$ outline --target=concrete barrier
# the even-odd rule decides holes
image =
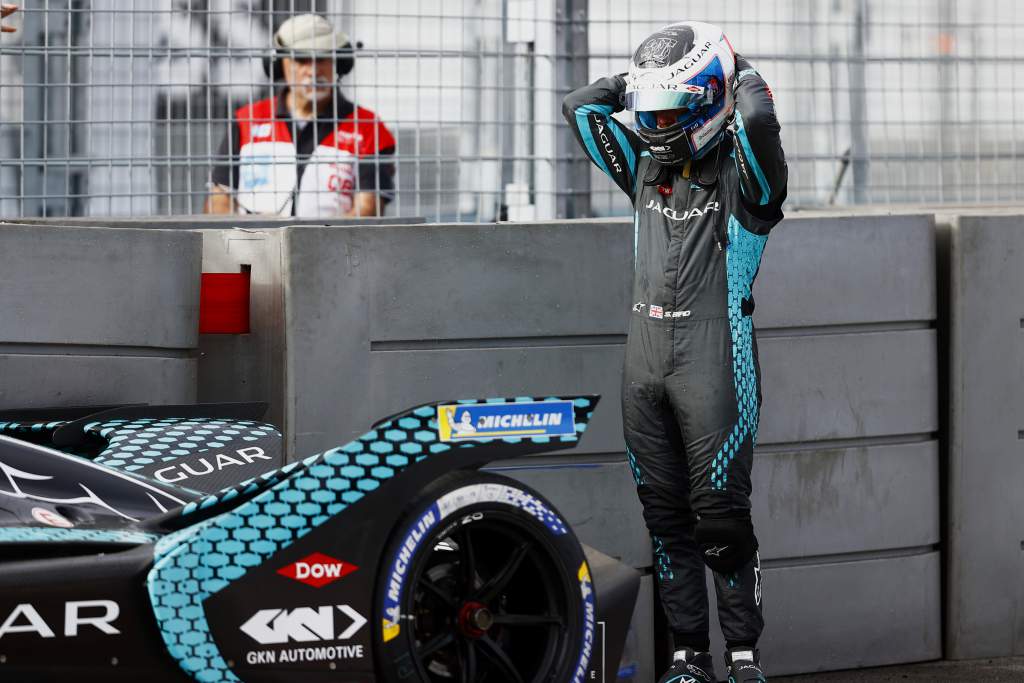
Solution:
[[[939,492],[937,298],[933,217],[925,215],[796,218],[784,221],[770,238],[754,293],[763,378],[764,405],[755,462],[754,518],[762,541],[767,625],[762,642],[766,663],[774,674],[848,668],[941,657],[941,610]]]
[[[203,245],[202,272],[213,273],[248,272],[250,277],[250,333],[241,335],[227,334],[202,334],[199,339],[200,350],[198,396],[201,402],[258,401],[269,403],[264,420],[284,428],[284,309],[282,276],[281,231],[274,229],[203,229],[202,233]]]
[[[199,400],[204,402],[249,401],[267,402],[269,406],[265,419],[278,426],[285,427],[284,398],[285,394],[283,254],[282,228],[300,224],[311,225],[308,221],[287,220],[246,217],[234,227],[227,227],[233,220],[222,217],[194,217],[181,226],[203,231],[203,273],[247,271],[250,275],[250,333],[244,335],[200,334],[200,353],[198,391]],[[403,224],[421,224],[423,219],[378,218],[324,220],[314,224],[321,227],[376,226]]]
[[[5,225],[0,226],[0,409],[130,402],[177,403],[195,401],[197,329],[201,240],[198,234],[185,232],[64,228],[49,226]]]
[[[1024,654],[1024,537],[1024,505],[1021,486],[1024,481],[1024,342],[1024,214],[966,214],[949,220],[949,323],[950,361],[949,391],[948,550],[946,645],[949,658],[964,659]]]
[[[621,433],[616,400],[627,311],[631,246],[620,221],[600,223],[364,228],[290,228],[285,231],[285,293],[287,404],[291,451],[297,455],[315,451],[358,432],[377,418],[417,403],[447,397],[562,392],[592,392],[604,395],[581,453],[614,453],[621,450]]]

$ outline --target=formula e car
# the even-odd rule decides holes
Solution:
[[[309,681],[469,683],[613,681],[640,579],[634,571],[578,543],[569,526],[549,502],[519,482],[477,470],[492,460],[572,448],[585,430],[598,399],[595,395],[566,397],[473,400],[422,405],[383,420],[353,442],[295,462],[283,463],[281,432],[260,420],[265,405],[241,404],[22,410],[0,413],[0,680]]]

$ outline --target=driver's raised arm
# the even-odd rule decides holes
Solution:
[[[570,93],[563,101],[563,113],[581,146],[594,163],[614,181],[616,185],[634,199],[636,169],[643,144],[635,134],[612,117],[613,113],[623,110],[622,97],[625,90],[625,80],[621,74],[597,80]]]
[[[786,196],[788,176],[788,171],[780,135],[780,125],[777,118],[772,93],[765,81],[746,59],[736,54],[737,79],[735,89],[736,103],[735,116],[732,128],[735,144],[735,158],[744,208],[756,216],[770,221],[781,213],[781,206]]]

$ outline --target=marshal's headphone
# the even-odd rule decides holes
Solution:
[[[311,33],[310,38],[315,39],[318,32],[321,36],[330,35],[330,45],[337,47],[329,51],[335,58],[335,74],[339,79],[351,72],[355,65],[355,50],[364,47],[361,41],[354,45],[345,33],[334,30],[326,19],[317,15],[309,14],[293,17],[285,22],[274,35],[274,51],[262,59],[263,69],[274,84],[284,81],[282,58],[294,55],[298,57],[308,54],[315,54],[322,51],[286,44],[300,42],[307,36],[302,36],[296,41],[296,34]],[[292,40],[286,41],[283,36],[290,33]]]

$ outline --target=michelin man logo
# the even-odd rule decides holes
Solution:
[[[651,39],[642,46],[637,61],[639,66],[643,68],[655,67],[660,68],[666,65],[672,49],[678,41],[668,38],[660,37]]]
[[[478,431],[472,422],[472,418],[470,411],[463,409],[459,415],[459,420],[455,419],[456,411],[455,406],[447,406],[448,423],[453,433],[459,436],[466,436],[475,434]]]

